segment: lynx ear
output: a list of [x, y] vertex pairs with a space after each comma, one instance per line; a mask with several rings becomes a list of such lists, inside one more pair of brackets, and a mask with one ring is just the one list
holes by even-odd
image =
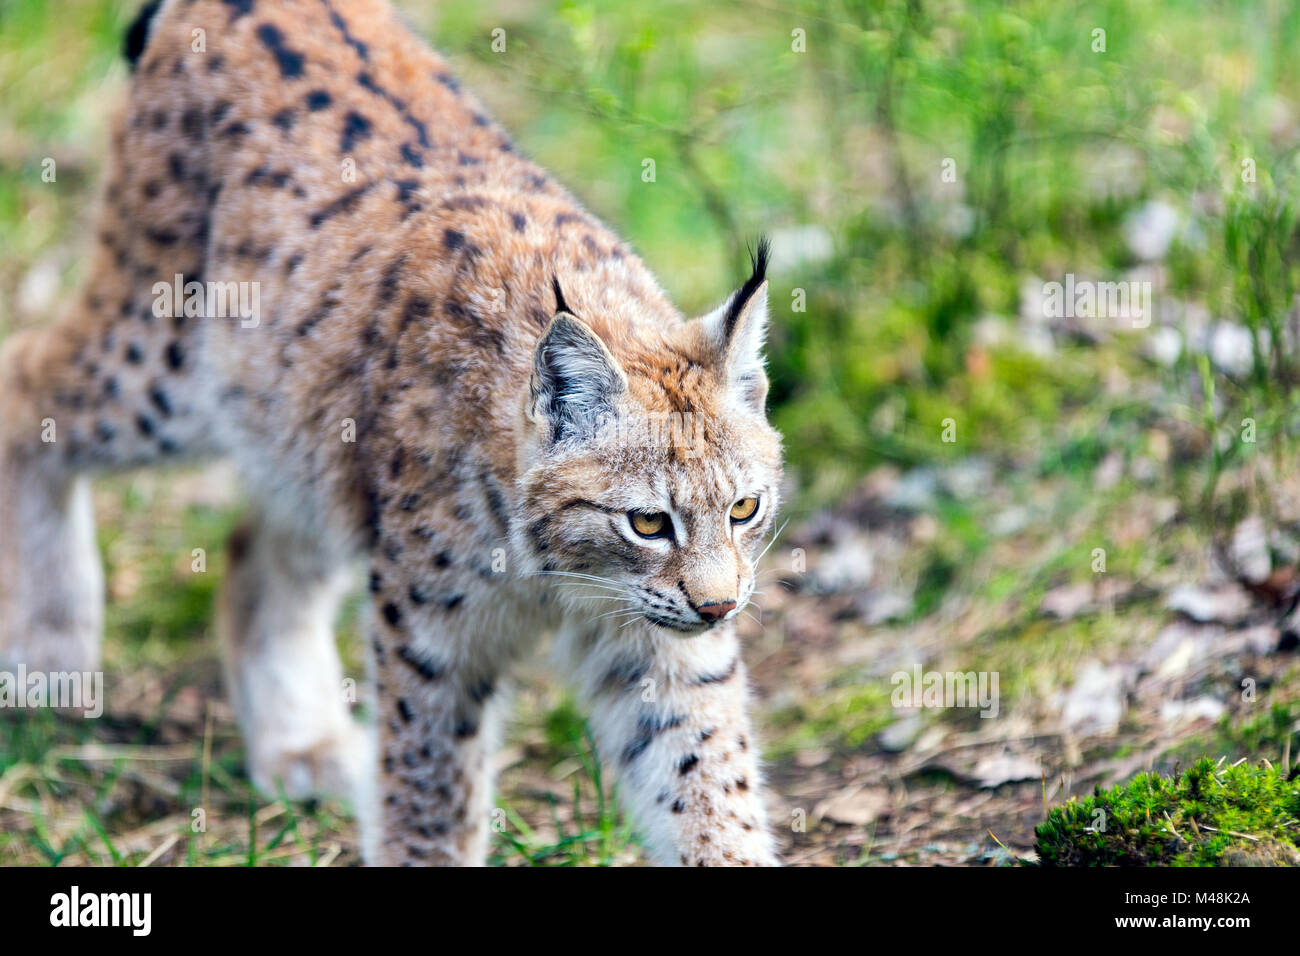
[[587, 325], [566, 310], [556, 314], [535, 347], [530, 388], [529, 417], [536, 421], [545, 419], [549, 424], [551, 441], [557, 442], [570, 437], [593, 434], [601, 416], [613, 413], [616, 399], [626, 388], [626, 379], [616, 360], [601, 340]]
[[723, 305], [702, 319], [707, 337], [715, 345], [726, 384], [739, 401], [762, 412], [769, 384], [764, 369], [763, 349], [767, 324], [767, 283], [765, 275], [770, 249], [767, 239], [759, 241], [757, 254], [751, 256], [753, 268], [750, 277]]

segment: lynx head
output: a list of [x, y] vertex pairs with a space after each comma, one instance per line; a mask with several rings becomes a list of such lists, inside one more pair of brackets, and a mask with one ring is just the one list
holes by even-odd
[[766, 243], [760, 243], [750, 278], [715, 311], [699, 319], [629, 335], [607, 330], [603, 339], [594, 329], [599, 317], [580, 318], [569, 309], [556, 283], [557, 312], [535, 349], [530, 387], [526, 398], [520, 459], [522, 520], [517, 522], [516, 545], [536, 571], [552, 574], [562, 599], [619, 625], [640, 619], [683, 635], [696, 634], [739, 614], [753, 594], [755, 565], [777, 510], [781, 474], [780, 439], [764, 415], [768, 384], [761, 356], [767, 318]]

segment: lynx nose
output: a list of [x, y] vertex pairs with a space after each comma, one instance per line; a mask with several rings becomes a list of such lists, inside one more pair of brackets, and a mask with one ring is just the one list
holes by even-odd
[[724, 617], [737, 606], [736, 601], [732, 600], [717, 602], [701, 605], [695, 608], [698, 613], [706, 620], [712, 623], [722, 619]]

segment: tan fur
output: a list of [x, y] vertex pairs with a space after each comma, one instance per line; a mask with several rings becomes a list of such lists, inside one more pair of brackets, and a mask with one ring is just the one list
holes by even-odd
[[[780, 442], [763, 417], [760, 349], [767, 288], [758, 281], [712, 316], [685, 323], [629, 248], [527, 160], [382, 0], [168, 0], [153, 21], [114, 140], [100, 229], [85, 290], [60, 323], [6, 342], [0, 373], [0, 659], [64, 667], [97, 666], [102, 599], [80, 474], [221, 455], [235, 460], [258, 509], [236, 538], [218, 616], [254, 780], [306, 792], [349, 779], [364, 792], [372, 760], [379, 766], [366, 852], [376, 862], [481, 863], [492, 813], [489, 764], [505, 705], [509, 666], [545, 631], [556, 630], [563, 663], [590, 708], [598, 743], [657, 860], [694, 865], [773, 863], [745, 703], [745, 675], [732, 623], [753, 590], [753, 563], [778, 505]], [[344, 571], [358, 553], [368, 560], [379, 735], [377, 757], [346, 715], [328, 629]], [[257, 282], [260, 318], [155, 316], [156, 282]], [[562, 433], [562, 410], [586, 425], [596, 381], [613, 383], [601, 406], [619, 422], [687, 420], [697, 441], [628, 442], [624, 433]], [[646, 542], [628, 528], [627, 511], [672, 508], [682, 540]], [[760, 495], [760, 511], [749, 524], [731, 524], [727, 509], [744, 495]], [[711, 628], [696, 607], [733, 599], [737, 608]], [[57, 440], [40, 441], [44, 420], [56, 423]], [[192, 51], [195, 28], [205, 31], [206, 52]], [[556, 282], [568, 308], [557, 318]]]

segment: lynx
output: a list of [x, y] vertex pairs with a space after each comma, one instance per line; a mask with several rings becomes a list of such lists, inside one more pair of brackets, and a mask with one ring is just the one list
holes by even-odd
[[[549, 634], [651, 856], [667, 865], [772, 865], [777, 861], [764, 807], [735, 619], [753, 595], [757, 559], [779, 506], [780, 439], [765, 418], [766, 247], [760, 243], [750, 278], [711, 314], [685, 321], [627, 245], [527, 158], [383, 0], [165, 0], [143, 10], [125, 41], [133, 73], [127, 106], [115, 121], [102, 212], [84, 288], [54, 325], [10, 336], [0, 353], [0, 663], [83, 672], [99, 668], [104, 589], [86, 481], [106, 471], [225, 458], [234, 462], [252, 506], [232, 537], [215, 620], [253, 782], [297, 796], [339, 789], [356, 795], [366, 860], [381, 864], [482, 864], [493, 816], [491, 762], [500, 735], [513, 664]], [[366, 623], [376, 704], [372, 729], [351, 718], [331, 626], [358, 563], [369, 573]]]

